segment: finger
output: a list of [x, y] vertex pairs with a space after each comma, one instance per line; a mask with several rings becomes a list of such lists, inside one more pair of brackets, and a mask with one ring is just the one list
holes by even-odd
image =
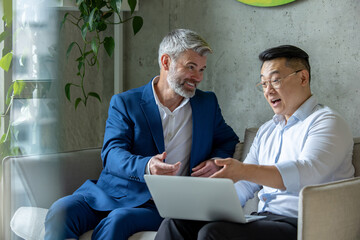
[[162, 162], [158, 162], [160, 163], [157, 163], [157, 167], [164, 170], [169, 170], [178, 169], [180, 166], [180, 162], [178, 162], [175, 164], [170, 164]]
[[178, 171], [180, 168], [181, 163], [179, 162], [178, 162], [175, 164], [169, 164], [161, 162], [155, 166], [154, 174], [159, 175], [175, 175]]
[[196, 172], [196, 174], [192, 174], [193, 177], [208, 177], [212, 175], [212, 171], [208, 170], [209, 171], [203, 171], [202, 173]]
[[156, 155], [156, 158], [161, 161], [164, 161], [166, 158], [167, 154], [168, 153], [164, 152], [163, 153]]
[[231, 159], [227, 158], [229, 159], [217, 159], [214, 161], [216, 165], [222, 167], [226, 165], [230, 165], [231, 163]]
[[209, 178], [223, 178], [224, 177], [223, 174], [223, 169], [220, 170], [211, 175]]
[[192, 171], [194, 172], [190, 175], [196, 177], [197, 177], [201, 176], [209, 171], [210, 170], [209, 166], [208, 168], [207, 165], [203, 164], [204, 166], [201, 168], [195, 171]]
[[204, 162], [202, 162], [192, 169], [194, 173], [196, 171], [197, 171], [202, 168], [203, 168], [205, 164], [205, 160]]

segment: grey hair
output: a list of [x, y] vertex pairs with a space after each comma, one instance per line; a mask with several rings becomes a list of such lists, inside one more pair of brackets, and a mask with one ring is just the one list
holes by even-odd
[[191, 30], [185, 29], [175, 29], [168, 34], [164, 38], [160, 44], [158, 54], [159, 54], [158, 58], [160, 69], [161, 67], [161, 56], [164, 54], [169, 54], [170, 58], [176, 61], [180, 54], [188, 50], [193, 50], [201, 56], [206, 56], [207, 54], [212, 52], [212, 50], [207, 42], [200, 36], [195, 32]]

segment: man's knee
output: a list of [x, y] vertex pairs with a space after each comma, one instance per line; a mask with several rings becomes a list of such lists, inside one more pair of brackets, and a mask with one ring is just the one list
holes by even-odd
[[224, 239], [224, 235], [221, 233], [221, 229], [222, 229], [219, 223], [217, 222], [213, 222], [211, 223], [206, 224], [199, 230], [198, 235], [198, 239], [201, 240], [211, 240], [220, 239]]
[[59, 220], [65, 220], [65, 218], [72, 218], [72, 215], [77, 215], [77, 213], [81, 208], [82, 204], [82, 200], [83, 200], [81, 196], [75, 196], [71, 195], [62, 198], [53, 203], [51, 207], [50, 207], [46, 217], [46, 221], [50, 220], [55, 218]]
[[47, 214], [45, 221], [45, 239], [64, 239], [64, 237], [76, 237], [80, 235], [80, 232], [76, 231], [80, 228], [80, 223], [76, 220], [86, 212], [84, 202], [82, 196], [77, 196], [71, 195], [60, 199], [55, 202], [50, 208]]
[[126, 239], [136, 232], [136, 221], [139, 221], [140, 219], [135, 217], [132, 213], [131, 209], [126, 209], [121, 208], [111, 211], [108, 216], [101, 220], [94, 230], [93, 235], [94, 239], [106, 239], [106, 236], [111, 236], [115, 239]]

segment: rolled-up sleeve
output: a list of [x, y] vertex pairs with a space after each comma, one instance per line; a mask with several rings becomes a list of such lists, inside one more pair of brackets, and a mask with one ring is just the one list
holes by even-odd
[[289, 161], [279, 161], [276, 165], [281, 175], [287, 191], [293, 193], [297, 193], [305, 186], [313, 184], [318, 184], [348, 178], [354, 175], [354, 170], [351, 162], [353, 142], [352, 134], [345, 120], [335, 112], [333, 112], [327, 107], [316, 112], [309, 123], [303, 123], [308, 126], [302, 130], [306, 132], [303, 139], [295, 141], [302, 148], [297, 158]]

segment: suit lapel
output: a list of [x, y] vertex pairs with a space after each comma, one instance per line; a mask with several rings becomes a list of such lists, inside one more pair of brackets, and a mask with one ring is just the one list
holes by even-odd
[[162, 124], [159, 111], [154, 98], [152, 87], [152, 81], [145, 86], [142, 97], [142, 101], [140, 104], [142, 110], [146, 119], [150, 130], [154, 140], [159, 153], [161, 153], [165, 151], [164, 140], [163, 133]]
[[205, 122], [201, 120], [202, 116], [200, 104], [199, 99], [195, 93], [195, 96], [190, 99], [190, 102], [192, 110], [192, 121], [193, 125], [192, 132], [192, 143], [190, 159], [190, 169], [191, 169], [197, 165], [198, 163], [195, 162], [195, 159], [197, 159], [197, 155], [199, 148], [199, 144], [201, 140], [201, 132], [202, 128], [201, 123]]

